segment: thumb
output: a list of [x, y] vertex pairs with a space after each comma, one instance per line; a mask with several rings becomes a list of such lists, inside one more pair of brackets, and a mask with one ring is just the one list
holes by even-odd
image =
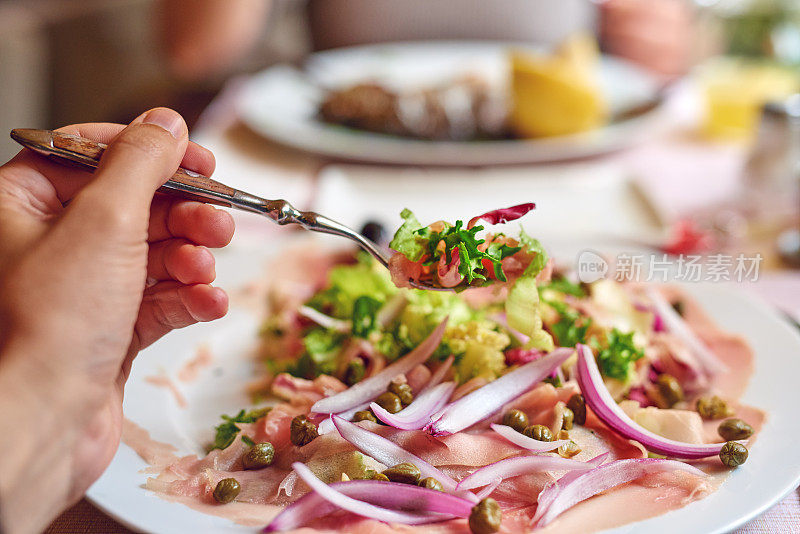
[[[137, 230], [147, 228], [150, 205], [155, 192], [178, 168], [188, 146], [188, 130], [184, 120], [177, 112], [166, 108], [155, 108], [143, 114], [118, 134], [105, 151], [92, 181], [78, 193], [71, 203], [69, 211], [84, 224], [93, 224], [115, 231], [120, 230], [119, 226]], [[122, 223], [115, 226], [114, 221]]]

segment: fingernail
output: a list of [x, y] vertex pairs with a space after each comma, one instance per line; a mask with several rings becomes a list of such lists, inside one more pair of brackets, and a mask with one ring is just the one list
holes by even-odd
[[179, 139], [183, 133], [183, 118], [176, 112], [166, 108], [156, 108], [147, 113], [143, 120], [143, 124], [152, 124], [160, 127], [170, 132], [174, 138]]

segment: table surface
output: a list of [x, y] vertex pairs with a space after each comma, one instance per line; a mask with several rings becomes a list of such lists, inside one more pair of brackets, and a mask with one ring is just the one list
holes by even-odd
[[[224, 91], [209, 108], [193, 133], [193, 139], [214, 151], [218, 161], [216, 175], [231, 185], [272, 198], [286, 198], [301, 206], [312, 202], [318, 173], [328, 162], [320, 158], [277, 145], [260, 138], [236, 122], [230, 106], [235, 98], [237, 84], [233, 83], [228, 91]], [[650, 187], [650, 194], [666, 213], [665, 217], [678, 217], [682, 214], [674, 206], [684, 206], [684, 210], [696, 209], [698, 202], [713, 203], [736, 182], [744, 157], [742, 148], [726, 146], [707, 146], [699, 150], [695, 142], [673, 137], [600, 159], [604, 164], [615, 160], [628, 171], [644, 179], [644, 188]], [[119, 534], [132, 532], [83, 499], [60, 515], [45, 532], [56, 534], [98, 533]], [[795, 489], [784, 500], [762, 515], [735, 532], [744, 534], [769, 533], [800, 533], [800, 489]], [[762, 296], [800, 320], [800, 276], [796, 273], [782, 272], [763, 285]], [[697, 191], [695, 175], [717, 177], [700, 195]], [[694, 204], [689, 206], [671, 201], [675, 198], [685, 198], [685, 187], [692, 183]], [[248, 218], [236, 230], [245, 235], [240, 241], [247, 242]], [[653, 161], [684, 161], [682, 165], [653, 165]], [[654, 169], [667, 174], [653, 174]]]

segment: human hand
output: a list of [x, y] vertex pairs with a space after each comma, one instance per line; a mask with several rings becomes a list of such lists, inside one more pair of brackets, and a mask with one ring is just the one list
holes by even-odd
[[209, 176], [215, 168], [212, 153], [188, 141], [187, 126], [176, 112], [159, 107], [138, 117], [131, 125], [89, 124], [68, 127], [60, 130], [110, 144], [94, 174], [59, 166], [25, 149], [0, 169], [0, 412], [4, 416], [0, 426], [0, 519], [7, 532], [42, 530], [60, 509], [79, 498], [108, 465], [118, 446], [121, 432], [123, 387], [137, 352], [173, 329], [222, 317], [228, 309], [227, 294], [209, 285], [215, 278], [214, 258], [206, 247], [224, 247], [231, 239], [234, 225], [230, 214], [208, 205], [153, 195], [180, 165]]
[[603, 0], [599, 2], [600, 8], [600, 38], [605, 51], [640, 64], [667, 78], [672, 78], [684, 74], [689, 66], [692, 37], [692, 10], [689, 0]]

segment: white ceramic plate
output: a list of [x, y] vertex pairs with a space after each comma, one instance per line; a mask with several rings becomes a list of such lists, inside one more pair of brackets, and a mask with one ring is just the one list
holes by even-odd
[[[751, 452], [747, 463], [735, 471], [716, 493], [703, 500], [662, 516], [614, 530], [616, 534], [632, 532], [701, 534], [725, 532], [758, 515], [787, 494], [800, 480], [797, 444], [800, 440], [800, 420], [797, 416], [800, 394], [797, 382], [800, 375], [800, 335], [772, 308], [730, 287], [688, 284], [686, 288], [725, 329], [745, 335], [756, 351], [756, 370], [743, 401], [767, 411], [768, 419]], [[255, 345], [258, 318], [253, 311], [235, 305], [227, 317], [215, 323], [198, 325], [172, 334], [141, 353], [136, 361], [127, 387], [124, 408], [127, 417], [149, 430], [154, 438], [174, 444], [184, 453], [201, 452], [204, 444], [211, 440], [219, 414], [234, 412], [248, 404], [241, 390], [251, 373], [248, 355]], [[89, 490], [88, 496], [99, 507], [134, 530], [159, 533], [207, 532], [220, 533], [256, 533], [257, 529], [240, 526], [226, 520], [201, 514], [181, 505], [164, 501], [141, 487], [147, 476], [139, 472], [146, 465], [131, 449], [123, 444], [106, 472]], [[276, 239], [270, 247], [256, 251], [237, 246], [219, 254], [218, 269], [220, 286], [234, 289], [263, 275], [262, 268], [267, 258], [282, 250], [286, 243]], [[197, 381], [187, 384], [177, 383], [189, 402], [186, 409], [179, 408], [170, 392], [145, 382], [145, 377], [162, 373], [174, 376], [184, 362], [194, 357], [199, 344], [207, 344], [214, 355], [213, 364], [202, 371]], [[323, 237], [323, 243], [336, 242]]]
[[[507, 72], [505, 52], [510, 44], [487, 42], [418, 42], [373, 45], [331, 50], [312, 55], [303, 72], [284, 65], [272, 67], [252, 77], [244, 88], [238, 107], [240, 118], [256, 132], [287, 145], [316, 153], [343, 159], [389, 163], [429, 165], [479, 165], [553, 161], [591, 156], [621, 148], [634, 142], [659, 118], [656, 110], [585, 133], [540, 139], [460, 142], [416, 140], [364, 132], [325, 123], [315, 117], [323, 93], [320, 87], [341, 87], [367, 80], [377, 80], [387, 85], [397, 87], [436, 83], [464, 73], [477, 73], [496, 84], [506, 84]], [[653, 77], [634, 65], [611, 57], [602, 57], [599, 70], [602, 89], [613, 115], [656, 100], [659, 84]]]

